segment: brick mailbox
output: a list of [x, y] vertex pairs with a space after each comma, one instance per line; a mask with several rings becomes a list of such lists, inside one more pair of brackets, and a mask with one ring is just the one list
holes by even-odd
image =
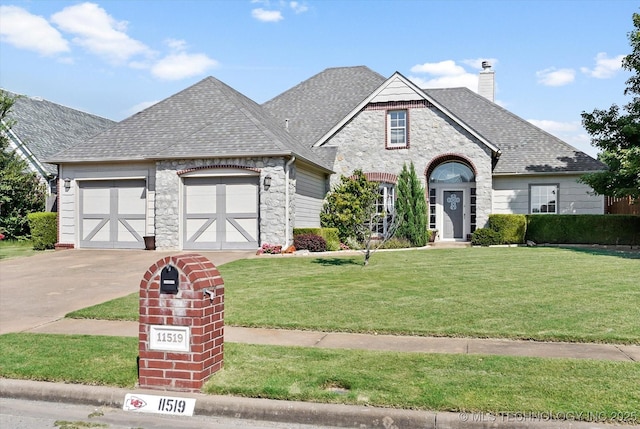
[[206, 380], [223, 366], [224, 296], [224, 282], [214, 264], [206, 258], [196, 253], [164, 257], [149, 267], [140, 284], [139, 313], [139, 386], [145, 388], [176, 391], [199, 391]]

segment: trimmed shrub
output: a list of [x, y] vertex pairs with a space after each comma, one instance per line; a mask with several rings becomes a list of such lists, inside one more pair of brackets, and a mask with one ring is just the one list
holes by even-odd
[[488, 246], [501, 244], [501, 234], [493, 229], [489, 228], [477, 228], [472, 235], [471, 244], [477, 246]]
[[298, 250], [307, 250], [311, 252], [323, 252], [327, 250], [327, 244], [324, 238], [318, 235], [314, 234], [300, 234], [294, 237], [294, 247]]
[[526, 239], [538, 243], [561, 244], [590, 244], [613, 245], [629, 245], [636, 246], [640, 245], [640, 216], [628, 215], [527, 215], [528, 220]]
[[47, 212], [29, 213], [27, 216], [31, 232], [31, 237], [34, 250], [40, 250], [53, 249], [57, 240], [57, 213]]
[[489, 216], [488, 223], [488, 227], [492, 229], [500, 234], [500, 244], [521, 244], [525, 242], [527, 220], [525, 215], [511, 214], [493, 214]]
[[340, 241], [337, 228], [294, 228], [293, 233], [295, 241], [295, 236], [305, 234], [314, 234], [319, 236], [325, 239], [326, 243], [326, 251], [336, 251], [341, 250]]

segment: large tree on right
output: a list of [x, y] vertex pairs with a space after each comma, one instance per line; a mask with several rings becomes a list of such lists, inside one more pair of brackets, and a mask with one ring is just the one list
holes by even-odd
[[634, 198], [640, 198], [640, 14], [634, 12], [633, 16], [634, 30], [627, 34], [632, 48], [632, 53], [623, 58], [622, 67], [635, 74], [626, 81], [627, 87], [624, 91], [624, 95], [632, 95], [632, 100], [625, 106], [622, 113], [617, 105], [613, 104], [608, 110], [595, 109], [592, 113], [582, 112], [582, 121], [585, 128], [592, 138], [592, 145], [602, 150], [598, 158], [609, 167], [606, 171], [591, 173], [582, 176], [580, 181], [592, 187], [597, 194], [617, 197], [630, 196]]

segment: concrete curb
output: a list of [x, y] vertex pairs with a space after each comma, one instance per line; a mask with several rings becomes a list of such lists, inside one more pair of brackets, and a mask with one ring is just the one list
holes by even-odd
[[[122, 408], [125, 395], [131, 393], [178, 396], [196, 399], [195, 414], [264, 421], [358, 428], [378, 428], [393, 429], [410, 428], [433, 429], [480, 429], [493, 428], [516, 429], [608, 429], [616, 427], [627, 429], [640, 429], [640, 425], [618, 425], [577, 421], [572, 420], [577, 416], [571, 415], [564, 421], [550, 419], [548, 413], [525, 413], [508, 416], [504, 416], [475, 412], [464, 413], [420, 411], [348, 405], [301, 402], [175, 392], [167, 392], [139, 389], [129, 389], [43, 382], [26, 380], [0, 379], [0, 397], [41, 401], [81, 404]], [[595, 415], [594, 421], [610, 416]]]

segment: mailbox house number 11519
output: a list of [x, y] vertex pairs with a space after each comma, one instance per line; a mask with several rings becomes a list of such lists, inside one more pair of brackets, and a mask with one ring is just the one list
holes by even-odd
[[151, 325], [149, 335], [149, 350], [180, 351], [188, 352], [190, 343], [190, 328], [187, 326], [175, 326]]

